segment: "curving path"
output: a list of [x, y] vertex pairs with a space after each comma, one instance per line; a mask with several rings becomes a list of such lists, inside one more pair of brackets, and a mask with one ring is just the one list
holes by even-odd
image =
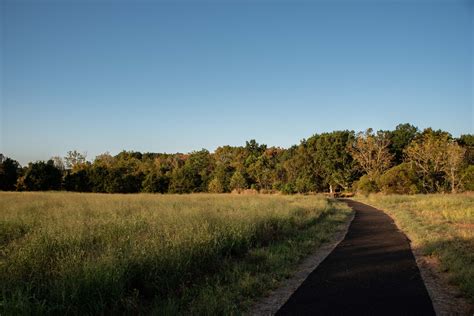
[[405, 235], [399, 231], [391, 218], [383, 212], [367, 205], [345, 198], [346, 203], [355, 210], [355, 217], [344, 240], [333, 251], [307, 278], [277, 313], [277, 315], [361, 315], [435, 315], [432, 303], [422, 279], [414, 257], [411, 251], [409, 241]]

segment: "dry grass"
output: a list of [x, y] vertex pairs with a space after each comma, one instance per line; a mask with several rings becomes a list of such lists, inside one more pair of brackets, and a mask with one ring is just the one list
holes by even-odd
[[330, 203], [324, 197], [306, 196], [253, 196], [200, 194], [196, 195], [120, 195], [65, 193], [0, 193], [0, 313], [68, 313], [72, 314], [114, 312], [175, 314], [180, 313], [234, 313], [245, 309], [256, 296], [263, 294], [291, 272], [298, 260], [332, 235], [339, 224], [347, 220], [350, 210], [343, 205]]

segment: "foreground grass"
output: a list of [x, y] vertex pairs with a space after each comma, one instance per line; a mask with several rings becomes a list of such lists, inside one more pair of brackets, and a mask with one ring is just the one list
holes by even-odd
[[314, 196], [271, 196], [201, 195], [112, 195], [69, 193], [0, 193], [0, 314], [63, 314], [106, 313], [207, 314], [240, 313], [250, 306], [253, 300], [276, 286], [284, 278], [289, 276], [300, 259], [314, 250], [320, 243], [329, 240], [339, 225], [347, 220], [351, 211], [344, 205]]
[[395, 196], [371, 195], [367, 197], [357, 197], [359, 201], [381, 208], [394, 218], [400, 228], [405, 231], [416, 247], [420, 248], [423, 254], [437, 257], [441, 264], [441, 268], [450, 274], [452, 280], [474, 304], [474, 194], [452, 194], [446, 195], [436, 194], [434, 195]]

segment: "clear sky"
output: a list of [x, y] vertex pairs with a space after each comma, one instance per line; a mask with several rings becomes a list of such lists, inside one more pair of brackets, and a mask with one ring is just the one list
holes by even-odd
[[421, 128], [430, 126], [447, 130], [455, 136], [473, 132], [473, 32], [474, 2], [470, 0], [332, 1], [163, 1], [85, 1], [1, 0], [1, 128], [0, 151], [22, 163], [64, 154], [69, 150], [87, 151], [90, 160], [106, 150], [114, 154], [123, 149], [147, 152], [184, 152], [206, 148], [212, 151], [219, 145], [241, 145], [252, 137], [265, 144], [287, 147], [316, 133], [341, 129], [361, 130], [371, 127], [375, 129], [392, 129], [399, 123], [409, 122]]

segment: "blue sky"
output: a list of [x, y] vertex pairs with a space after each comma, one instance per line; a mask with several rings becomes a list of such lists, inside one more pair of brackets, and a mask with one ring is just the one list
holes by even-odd
[[361, 130], [371, 127], [375, 129], [392, 129], [399, 123], [409, 122], [421, 128], [430, 126], [447, 130], [456, 136], [473, 132], [473, 5], [471, 1], [412, 1], [408, 0], [394, 1], [189, 1], [43, 1], [3, 0], [1, 8], [1, 128], [0, 151], [22, 163], [64, 154], [69, 150], [87, 151], [89, 159], [106, 150], [114, 154], [123, 149], [147, 152], [186, 152], [203, 148], [213, 150], [220, 145], [240, 145], [252, 137], [265, 144], [287, 147], [316, 133], [341, 129]]

